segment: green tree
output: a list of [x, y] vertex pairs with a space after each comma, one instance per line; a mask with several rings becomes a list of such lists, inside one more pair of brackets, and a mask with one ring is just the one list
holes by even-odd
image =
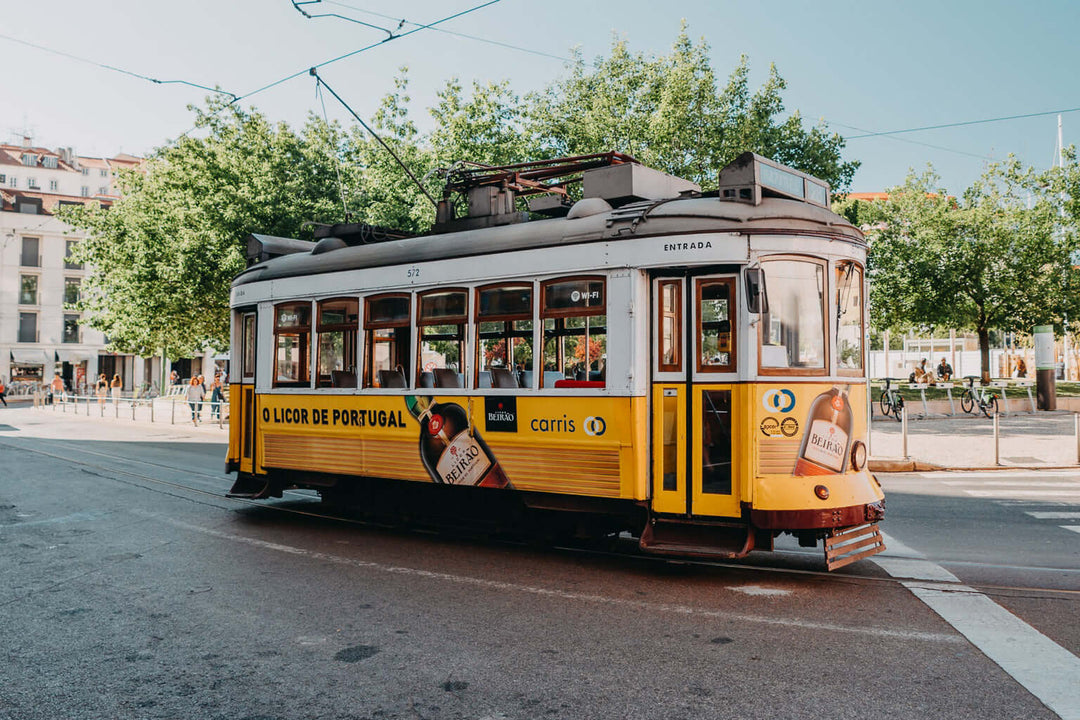
[[1060, 200], [1050, 189], [1055, 187], [1045, 174], [1038, 174], [1013, 160], [990, 166], [981, 178], [957, 198], [938, 186], [938, 178], [931, 169], [921, 174], [910, 173], [903, 185], [889, 190], [888, 200], [858, 207], [849, 203], [837, 209], [863, 224], [870, 242], [871, 313], [875, 328], [901, 330], [913, 327], [936, 325], [976, 331], [979, 339], [984, 379], [989, 375], [990, 330], [1028, 332], [1034, 324], [1061, 323], [1066, 312], [1075, 314], [1080, 273], [1070, 259], [1078, 247], [1074, 225], [1062, 221]]
[[105, 332], [113, 348], [146, 356], [163, 352], [173, 359], [199, 352], [206, 347], [227, 348], [230, 281], [245, 265], [243, 239], [252, 232], [295, 237], [312, 236], [302, 223], [313, 219], [336, 220], [341, 214], [341, 195], [337, 181], [338, 146], [342, 139], [342, 130], [312, 117], [301, 133], [294, 133], [285, 124], [272, 125], [263, 115], [211, 100], [206, 110], [197, 110], [197, 123], [204, 137], [185, 137], [156, 151], [142, 169], [121, 175], [122, 197], [109, 210], [95, 204], [64, 209], [63, 220], [88, 233], [88, 239], [78, 245], [77, 260], [89, 264], [93, 270], [84, 283], [80, 307], [90, 325]]

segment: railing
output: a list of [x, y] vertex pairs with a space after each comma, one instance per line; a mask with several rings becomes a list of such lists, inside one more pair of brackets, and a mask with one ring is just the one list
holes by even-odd
[[51, 409], [55, 412], [69, 412], [90, 417], [121, 419], [154, 423], [166, 423], [173, 425], [181, 423], [203, 424], [204, 416], [207, 423], [223, 428], [229, 422], [229, 403], [227, 399], [220, 401], [201, 401], [194, 416], [188, 402], [178, 394], [162, 398], [146, 398], [123, 396], [114, 400], [111, 396], [79, 395], [68, 393], [58, 394], [36, 391], [33, 395], [34, 408]]

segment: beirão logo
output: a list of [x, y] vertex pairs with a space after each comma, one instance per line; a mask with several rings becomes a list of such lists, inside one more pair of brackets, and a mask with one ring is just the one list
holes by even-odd
[[602, 436], [606, 431], [606, 422], [602, 417], [590, 416], [585, 419], [584, 424], [584, 430], [587, 435], [592, 436]]
[[793, 392], [788, 389], [773, 389], [765, 392], [762, 398], [762, 403], [766, 411], [786, 413], [791, 411], [795, 406], [796, 400]]

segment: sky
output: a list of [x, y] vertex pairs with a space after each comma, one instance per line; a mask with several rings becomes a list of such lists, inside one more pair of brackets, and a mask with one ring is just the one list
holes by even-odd
[[[1059, 110], [1066, 144], [1080, 144], [1080, 46], [1071, 35], [1080, 24], [1080, 3], [1051, 0], [908, 0], [904, 2], [692, 0], [670, 3], [629, 0], [499, 0], [468, 13], [486, 0], [324, 0], [300, 5], [308, 14], [335, 13], [385, 28], [381, 30], [334, 17], [304, 18], [289, 0], [34, 0], [0, 0], [0, 44], [7, 69], [0, 91], [0, 141], [16, 141], [28, 130], [38, 147], [72, 146], [81, 155], [145, 154], [192, 128], [190, 104], [201, 105], [209, 87], [220, 86], [273, 119], [299, 127], [309, 112], [323, 113], [308, 68], [371, 45], [375, 46], [319, 68], [320, 76], [363, 117], [369, 119], [403, 65], [409, 68], [412, 116], [423, 131], [438, 91], [453, 77], [465, 83], [509, 80], [517, 93], [539, 90], [566, 73], [566, 61], [576, 47], [588, 61], [607, 54], [615, 38], [626, 39], [632, 52], [667, 54], [685, 19], [692, 38], [708, 42], [714, 71], [725, 79], [744, 54], [749, 58], [752, 87], [759, 87], [773, 63], [786, 81], [785, 108], [812, 124], [822, 120], [848, 140], [843, 157], [862, 162], [850, 189], [871, 193], [901, 183], [911, 167], [920, 171], [932, 164], [947, 191], [960, 192], [978, 178], [988, 162], [1014, 154], [1027, 164], [1044, 169], [1054, 161]], [[328, 116], [351, 122], [341, 106], [327, 96]], [[402, 38], [380, 43], [403, 19]], [[954, 127], [857, 137], [941, 125]], [[416, 28], [464, 11], [434, 28]]]

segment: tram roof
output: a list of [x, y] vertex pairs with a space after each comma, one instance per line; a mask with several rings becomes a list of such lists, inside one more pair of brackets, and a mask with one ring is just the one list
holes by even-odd
[[[266, 280], [446, 259], [495, 254], [539, 248], [551, 248], [597, 242], [614, 242], [636, 238], [697, 233], [742, 233], [823, 235], [865, 246], [865, 239], [860, 231], [843, 218], [827, 209], [804, 202], [780, 198], [764, 198], [756, 205], [719, 199], [715, 197], [691, 197], [633, 203], [615, 208], [587, 200], [580, 201], [581, 212], [571, 211], [567, 217], [548, 219], [447, 233], [425, 235], [379, 243], [348, 246], [336, 238], [325, 238], [318, 243], [310, 243], [311, 251], [288, 254], [253, 265], [233, 279], [233, 287]], [[251, 235], [249, 241], [279, 243], [282, 239], [263, 235]]]

